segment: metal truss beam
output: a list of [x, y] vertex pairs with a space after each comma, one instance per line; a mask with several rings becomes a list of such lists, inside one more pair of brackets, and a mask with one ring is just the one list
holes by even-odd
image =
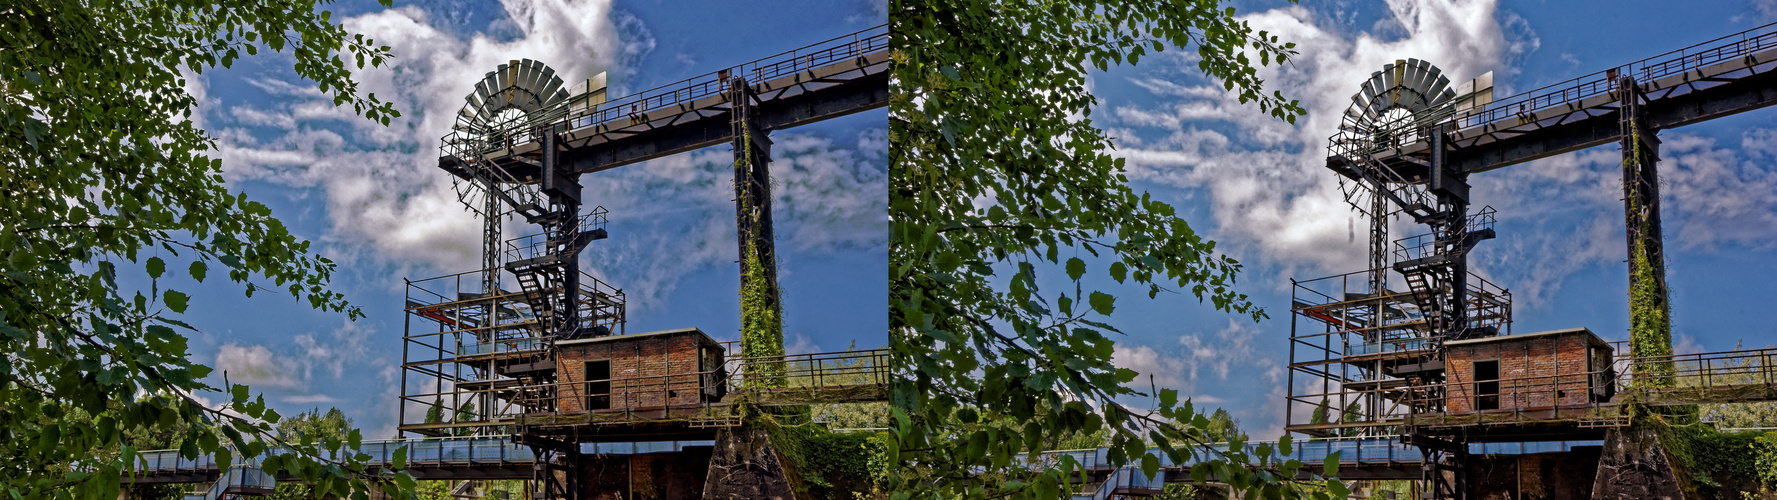
[[[734, 139], [730, 114], [724, 113], [698, 117], [668, 126], [646, 131], [618, 140], [571, 149], [563, 154], [564, 167], [578, 173], [592, 173], [729, 142]], [[751, 109], [751, 119], [759, 129], [767, 131], [791, 128], [886, 106], [889, 92], [886, 72], [862, 77], [847, 83], [809, 91], [797, 95], [761, 102]]]
[[[1490, 170], [1606, 144], [1621, 139], [1622, 133], [1620, 114], [1614, 111], [1596, 115], [1523, 133], [1515, 137], [1461, 149], [1462, 154], [1450, 157], [1452, 168], [1471, 173]], [[1683, 126], [1767, 107], [1777, 103], [1777, 71], [1745, 77], [1713, 87], [1695, 90], [1686, 94], [1648, 101], [1643, 106], [1642, 114], [1647, 129], [1662, 130]]]

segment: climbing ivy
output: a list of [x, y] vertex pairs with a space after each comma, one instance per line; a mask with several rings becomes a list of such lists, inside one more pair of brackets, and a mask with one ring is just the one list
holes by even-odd
[[1777, 432], [1767, 432], [1755, 439], [1751, 445], [1755, 451], [1755, 464], [1760, 485], [1767, 490], [1777, 490]]
[[[737, 185], [738, 208], [748, 230], [742, 232], [743, 258], [741, 301], [743, 355], [747, 357], [780, 356], [784, 355], [781, 313], [781, 302], [778, 291], [767, 277], [767, 263], [759, 257], [760, 233], [763, 223], [754, 207], [750, 206], [750, 197], [740, 193]], [[753, 387], [785, 387], [784, 363], [747, 364], [746, 384]], [[748, 133], [742, 133], [743, 151], [752, 151], [752, 136]], [[737, 168], [749, 160], [750, 154], [735, 159]], [[737, 176], [735, 182], [739, 183], [751, 181]]]
[[[1664, 277], [1658, 274], [1649, 259], [1646, 238], [1653, 227], [1647, 209], [1639, 203], [1640, 196], [1635, 192], [1642, 188], [1633, 180], [1625, 179], [1627, 210], [1637, 229], [1632, 233], [1641, 237], [1633, 241], [1630, 291], [1630, 331], [1632, 355], [1638, 357], [1671, 355], [1670, 307], [1666, 291], [1661, 284]], [[1644, 387], [1673, 387], [1673, 365], [1669, 362], [1636, 364], [1635, 383]], [[1639, 151], [1641, 144], [1639, 131], [1630, 135], [1631, 151]], [[1637, 159], [1635, 154], [1624, 159], [1626, 168]]]
[[1625, 406], [1631, 413], [1633, 425], [1654, 431], [1672, 464], [1674, 475], [1681, 488], [1702, 498], [1742, 498], [1741, 493], [1762, 488], [1768, 490], [1777, 486], [1777, 432], [1719, 432], [1713, 424], [1698, 421], [1693, 414], [1665, 411], [1650, 411], [1649, 407], [1630, 401]]
[[806, 414], [774, 408], [761, 408], [749, 404], [741, 411], [746, 425], [764, 430], [785, 466], [790, 484], [800, 498], [843, 499], [881, 494], [883, 481], [892, 470], [893, 460], [887, 453], [888, 435], [883, 432], [832, 432], [824, 425], [808, 421]]

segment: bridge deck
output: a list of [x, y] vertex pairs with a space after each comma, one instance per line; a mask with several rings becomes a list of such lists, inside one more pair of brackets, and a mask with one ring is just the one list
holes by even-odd
[[[886, 24], [775, 56], [636, 93], [594, 106], [569, 111], [559, 122], [568, 129], [561, 143], [567, 148], [560, 159], [572, 172], [591, 173], [723, 143], [733, 138], [727, 82], [730, 77], [746, 77], [758, 100], [753, 105], [754, 121], [766, 130], [789, 128], [885, 106], [888, 98], [889, 38]], [[482, 158], [506, 170], [516, 179], [536, 179], [540, 144], [529, 131], [519, 130], [504, 144], [483, 154]], [[441, 167], [467, 180], [461, 159], [445, 155], [439, 159]]]
[[[1633, 76], [1646, 96], [1647, 122], [1655, 129], [1674, 128], [1777, 104], [1777, 77], [1768, 73], [1777, 65], [1777, 23], [1767, 25], [1505, 98], [1449, 117], [1456, 131], [1450, 135], [1451, 144], [1463, 154], [1450, 156], [1451, 165], [1463, 172], [1481, 172], [1617, 141], [1622, 131], [1617, 115], [1622, 89], [1617, 88], [1619, 76]], [[1425, 140], [1372, 152], [1371, 159], [1410, 170], [1428, 154]], [[1342, 172], [1341, 158], [1329, 158], [1329, 167]]]
[[[418, 479], [427, 480], [456, 479], [530, 479], [535, 456], [529, 447], [514, 443], [510, 436], [477, 436], [434, 439], [389, 440], [363, 442], [357, 451], [370, 456], [368, 464], [374, 468], [387, 467], [397, 449], [407, 447], [407, 471]], [[216, 482], [220, 473], [213, 456], [203, 455], [193, 459], [182, 458], [177, 450], [139, 451], [135, 482], [152, 484]], [[677, 452], [689, 446], [711, 446], [711, 441], [690, 440], [588, 444], [587, 453], [622, 454]], [[235, 466], [245, 466], [249, 473], [240, 475], [245, 482], [253, 479], [251, 471], [258, 471], [259, 459], [241, 461], [237, 459]], [[278, 481], [294, 481], [294, 477], [280, 476]], [[283, 449], [274, 449], [272, 453], [281, 453]]]
[[[1277, 452], [1277, 442], [1249, 442], [1244, 448], [1249, 456], [1258, 457], [1260, 448], [1272, 450], [1268, 456], [1271, 464], [1293, 459], [1303, 462], [1305, 471], [1320, 473], [1328, 457], [1337, 454], [1338, 477], [1349, 480], [1419, 479], [1423, 453], [1416, 447], [1404, 444], [1396, 437], [1385, 436], [1294, 442], [1289, 456]], [[1191, 467], [1203, 461], [1205, 453], [1200, 452], [1181, 463], [1174, 463], [1162, 454], [1160, 474], [1149, 478], [1135, 466], [1112, 467], [1107, 460], [1109, 449], [1059, 451], [1045, 453], [1042, 460], [1056, 461], [1066, 455], [1087, 472], [1091, 482], [1085, 492], [1075, 496], [1075, 500], [1103, 500], [1110, 495], [1138, 495], [1156, 492], [1169, 482], [1191, 482]], [[1600, 446], [1602, 441], [1539, 441], [1535, 442], [1479, 443], [1469, 444], [1469, 453], [1479, 455], [1508, 455], [1563, 452], [1584, 446]], [[1217, 452], [1227, 452], [1227, 445], [1213, 446]]]

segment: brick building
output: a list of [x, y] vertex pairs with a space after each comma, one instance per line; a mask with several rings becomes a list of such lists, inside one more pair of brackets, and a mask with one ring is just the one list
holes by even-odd
[[1445, 342], [1448, 383], [1446, 408], [1449, 414], [1500, 411], [1548, 410], [1558, 407], [1575, 407], [1608, 400], [1614, 392], [1612, 367], [1613, 348], [1584, 327], [1525, 334], [1489, 337]]
[[564, 414], [611, 411], [657, 410], [673, 407], [691, 407], [720, 399], [725, 391], [724, 352], [723, 346], [698, 329], [688, 328], [635, 334], [595, 337], [557, 342], [557, 376], [561, 384], [557, 393], [557, 412]]

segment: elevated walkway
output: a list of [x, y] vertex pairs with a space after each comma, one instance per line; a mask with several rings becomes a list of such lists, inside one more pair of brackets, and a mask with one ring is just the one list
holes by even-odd
[[[513, 442], [511, 436], [467, 436], [450, 438], [367, 441], [355, 450], [371, 457], [366, 463], [372, 469], [388, 468], [396, 451], [404, 447], [407, 451], [407, 471], [417, 479], [427, 480], [508, 479], [530, 479], [535, 455], [530, 448]], [[227, 476], [222, 474], [212, 455], [203, 455], [191, 460], [181, 457], [178, 450], [139, 451], [135, 476], [126, 481], [146, 484], [213, 483], [204, 494], [249, 496], [268, 494], [275, 482], [296, 480], [286, 476], [273, 477], [259, 468], [260, 458], [240, 460], [230, 466]], [[589, 444], [582, 449], [587, 454], [625, 454], [678, 452], [689, 446], [712, 446], [712, 441], [653, 441]], [[274, 448], [269, 453], [284, 453], [286, 449]]]
[[[1420, 478], [1420, 468], [1425, 457], [1419, 448], [1401, 443], [1398, 437], [1388, 436], [1297, 442], [1292, 443], [1292, 453], [1287, 456], [1277, 452], [1277, 441], [1247, 443], [1244, 448], [1249, 457], [1260, 457], [1260, 449], [1270, 450], [1267, 463], [1275, 464], [1294, 459], [1304, 464], [1299, 471], [1321, 474], [1328, 457], [1337, 454], [1337, 478], [1349, 480], [1415, 480]], [[1213, 453], [1200, 449], [1184, 462], [1174, 463], [1161, 453], [1161, 470], [1154, 476], [1148, 476], [1137, 466], [1111, 467], [1106, 459], [1110, 449], [1073, 450], [1045, 453], [1040, 460], [1056, 461], [1068, 456], [1093, 480], [1080, 492], [1072, 496], [1072, 500], [1106, 500], [1116, 497], [1140, 497], [1158, 495], [1167, 483], [1192, 483], [1191, 467], [1204, 461], [1205, 456], [1216, 456], [1229, 450], [1226, 444], [1212, 446]], [[1469, 444], [1469, 453], [1476, 455], [1512, 455], [1571, 451], [1576, 447], [1601, 446], [1603, 441], [1549, 441], [1545, 442], [1477, 443]]]

